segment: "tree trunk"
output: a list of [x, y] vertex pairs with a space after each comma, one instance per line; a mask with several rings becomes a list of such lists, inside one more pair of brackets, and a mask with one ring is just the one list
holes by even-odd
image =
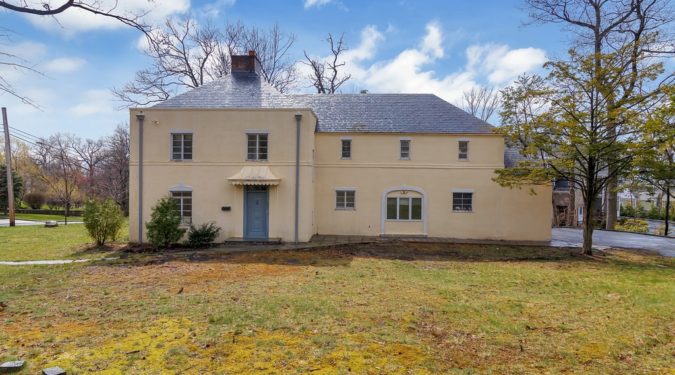
[[614, 230], [617, 220], [617, 204], [618, 200], [617, 183], [617, 178], [613, 176], [608, 182], [606, 190], [607, 200], [606, 211], [606, 224], [605, 228], [608, 230]]
[[583, 229], [583, 246], [581, 251], [582, 255], [592, 255], [592, 244], [593, 226], [593, 222], [594, 199], [590, 198], [587, 198], [584, 206], [585, 206]]
[[665, 209], [666, 209], [665, 216], [665, 221], [664, 236], [667, 237], [669, 232], [669, 221], [670, 201], [670, 185], [667, 185], [666, 188], [666, 195], [665, 193], [666, 198]]

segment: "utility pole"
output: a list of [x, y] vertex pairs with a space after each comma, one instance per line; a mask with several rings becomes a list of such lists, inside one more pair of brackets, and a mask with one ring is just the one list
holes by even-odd
[[5, 147], [6, 171], [7, 175], [8, 203], [9, 224], [11, 228], [15, 226], [15, 214], [14, 189], [12, 172], [11, 161], [11, 146], [10, 141], [9, 128], [7, 116], [7, 111], [5, 107], [2, 107], [2, 118], [4, 131]]

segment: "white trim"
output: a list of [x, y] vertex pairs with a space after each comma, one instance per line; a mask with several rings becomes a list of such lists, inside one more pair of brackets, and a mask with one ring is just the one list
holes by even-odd
[[192, 186], [188, 186], [183, 184], [184, 183], [181, 183], [169, 188], [170, 193], [171, 192], [191, 192], [193, 191]]
[[193, 130], [179, 129], [171, 129], [170, 132], [172, 134], [193, 134], [194, 132]]
[[348, 137], [344, 136], [346, 137], [341, 137], [340, 140], [350, 140], [351, 142], [352, 138], [353, 137]]
[[358, 190], [354, 187], [338, 187], [334, 188], [334, 191], [356, 191]]
[[475, 190], [473, 189], [454, 189], [453, 188], [452, 193], [475, 193]]
[[457, 142], [470, 142], [470, 139], [466, 138], [459, 138], [458, 137]]
[[412, 141], [412, 138], [410, 137], [399, 137], [399, 140], [403, 140]]
[[246, 129], [245, 132], [247, 134], [268, 134], [271, 132], [267, 129]]
[[[398, 186], [387, 189], [382, 193], [381, 200], [381, 209], [380, 232], [381, 235], [385, 235], [385, 222], [387, 221], [386, 217], [387, 203], [387, 197], [390, 193], [403, 190], [416, 192], [421, 195], [422, 203], [422, 215], [423, 231], [422, 235], [426, 236], [428, 223], [427, 222], [427, 199], [425, 191], [419, 187], [402, 185], [403, 186]], [[419, 222], [419, 219], [414, 221]], [[414, 220], [410, 220], [411, 222]]]

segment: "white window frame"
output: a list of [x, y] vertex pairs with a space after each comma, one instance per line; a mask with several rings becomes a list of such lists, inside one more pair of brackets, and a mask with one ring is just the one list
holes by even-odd
[[[470, 143], [468, 139], [459, 139], [458, 142], [458, 152], [457, 156], [459, 161], [468, 161], [469, 159], [469, 145]], [[463, 143], [467, 144], [466, 145], [466, 152], [462, 154], [461, 148], [461, 144]]]
[[[352, 157], [352, 140], [351, 138], [343, 137], [340, 141], [340, 151], [341, 159], [346, 160], [350, 160]], [[349, 156], [344, 156], [344, 144], [346, 141], [349, 145]]]
[[[269, 161], [269, 155], [270, 157], [269, 149], [270, 141], [269, 132], [263, 131], [256, 131], [246, 131], [246, 161], [265, 162]], [[262, 135], [266, 136], [266, 158], [261, 160], [260, 156], [260, 136]], [[248, 144], [250, 136], [256, 136], [255, 154], [255, 158], [250, 158], [249, 151], [249, 144]]]
[[[475, 194], [474, 190], [470, 189], [453, 189], [451, 195], [451, 204], [452, 212], [455, 213], [473, 213], [475, 210], [474, 211]], [[471, 205], [471, 209], [469, 210], [465, 210], [461, 209], [457, 210], [455, 209], [454, 200], [454, 196], [456, 193], [459, 194], [471, 194], [471, 199], [470, 203]]]
[[[400, 138], [399, 141], [399, 154], [400, 160], [410, 160], [411, 158], [411, 154], [412, 142], [411, 138]], [[407, 156], [403, 156], [403, 146], [404, 142], [407, 142]]]
[[[173, 199], [178, 201], [178, 208], [181, 221], [181, 225], [187, 226], [192, 224], [193, 211], [193, 196], [191, 188], [180, 185], [170, 189], [170, 197]], [[185, 201], [187, 198], [182, 195], [189, 192], [189, 203], [190, 207], [189, 211], [190, 215], [186, 217], [185, 212]], [[174, 196], [174, 194], [180, 194], [179, 197]]]
[[[410, 196], [406, 197], [398, 195], [400, 196], [388, 196], [386, 199], [387, 205], [389, 199], [396, 199], [396, 218], [388, 218], [388, 206], [386, 212], [387, 215], [386, 218], [387, 221], [396, 221], [415, 222], [422, 221], [424, 215], [423, 208], [423, 197], [414, 197]], [[420, 199], [420, 219], [413, 219], [412, 216], [412, 199]], [[401, 218], [401, 212], [400, 214], [401, 204], [401, 200], [408, 200], [408, 218]]]
[[[347, 211], [352, 210], [356, 210], [356, 189], [354, 188], [336, 188], [335, 191], [335, 210], [345, 210]], [[347, 193], [353, 193], [353, 206], [348, 208], [347, 203]], [[340, 193], [345, 193], [343, 205], [341, 206], [338, 205], [338, 198]]]
[[[171, 130], [169, 139], [170, 145], [169, 149], [171, 161], [192, 161], [194, 158], [194, 135], [192, 131], [184, 130]], [[180, 158], [174, 158], [174, 136], [181, 136]], [[191, 135], [190, 146], [191, 150], [189, 159], [185, 159], [185, 135]]]

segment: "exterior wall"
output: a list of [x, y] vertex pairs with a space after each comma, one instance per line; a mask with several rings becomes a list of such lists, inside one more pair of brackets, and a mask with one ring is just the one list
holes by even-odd
[[[548, 241], [551, 236], [551, 187], [534, 187], [537, 195], [531, 195], [529, 188], [509, 190], [492, 181], [495, 169], [503, 167], [504, 140], [499, 135], [462, 135], [333, 134], [321, 133], [316, 135], [316, 158], [315, 163], [317, 232], [321, 234], [357, 235], [411, 234], [468, 239], [486, 239]], [[424, 196], [423, 222], [383, 222], [386, 212], [383, 208], [385, 191], [398, 188], [421, 192]], [[335, 210], [335, 189], [347, 187], [356, 189], [355, 210]], [[473, 191], [473, 212], [452, 212], [452, 190]], [[399, 160], [399, 138], [411, 139], [411, 160]], [[352, 156], [350, 160], [341, 160], [340, 141], [343, 137], [352, 139]], [[469, 160], [461, 162], [458, 158], [458, 140], [469, 140]]]
[[[485, 135], [321, 133], [315, 134], [316, 116], [309, 110], [302, 110], [300, 206], [299, 241], [308, 241], [313, 234], [364, 235], [422, 235], [453, 238], [546, 241], [551, 237], [551, 187], [535, 187], [536, 195], [530, 195], [529, 188], [509, 190], [493, 182], [494, 170], [503, 167], [504, 140], [499, 135]], [[202, 109], [192, 110], [144, 109], [144, 163], [143, 222], [148, 222], [152, 207], [158, 199], [168, 195], [171, 187], [179, 185], [191, 186], [193, 194], [193, 223], [198, 224], [213, 221], [223, 228], [219, 241], [231, 237], [243, 237], [244, 189], [227, 181], [245, 166], [266, 164], [282, 183], [269, 189], [269, 236], [292, 242], [294, 220], [295, 110], [244, 110]], [[423, 215], [420, 221], [387, 221], [385, 208], [387, 193], [397, 194], [404, 189], [407, 195], [423, 197]], [[135, 116], [142, 110], [131, 110], [130, 214], [130, 241], [138, 241], [138, 124]], [[246, 161], [246, 132], [264, 131], [269, 133], [269, 160], [265, 162]], [[193, 135], [193, 161], [170, 161], [170, 135], [172, 131], [191, 131]], [[452, 212], [452, 190], [473, 191], [473, 212]], [[356, 189], [355, 210], [335, 210], [335, 189]], [[411, 139], [410, 160], [399, 159], [400, 139]], [[458, 160], [458, 140], [469, 140], [469, 160]], [[351, 138], [351, 159], [341, 160], [341, 138]], [[230, 212], [221, 211], [221, 206], [231, 206]]]
[[[194, 110], [142, 109], [145, 115], [144, 128], [144, 150], [143, 223], [149, 220], [152, 207], [159, 198], [169, 195], [171, 187], [181, 184], [192, 187], [193, 205], [193, 223], [198, 224], [213, 221], [223, 228], [218, 241], [231, 237], [243, 237], [243, 225], [244, 187], [231, 185], [227, 178], [236, 174], [245, 166], [266, 165], [281, 180], [280, 185], [269, 187], [269, 237], [281, 237], [285, 241], [292, 241], [294, 234], [295, 138], [296, 121], [294, 116], [297, 110]], [[300, 110], [303, 115], [301, 127], [299, 241], [308, 241], [315, 232], [313, 217], [314, 190], [312, 184], [312, 164], [316, 118], [310, 110]], [[138, 241], [138, 124], [136, 116], [142, 110], [131, 110], [130, 211], [130, 241]], [[172, 131], [193, 131], [193, 161], [171, 161], [170, 148], [170, 135]], [[268, 161], [246, 161], [246, 132], [268, 131]], [[227, 212], [221, 210], [221, 206], [230, 206], [231, 210]], [[144, 225], [143, 241], [147, 241]]]

